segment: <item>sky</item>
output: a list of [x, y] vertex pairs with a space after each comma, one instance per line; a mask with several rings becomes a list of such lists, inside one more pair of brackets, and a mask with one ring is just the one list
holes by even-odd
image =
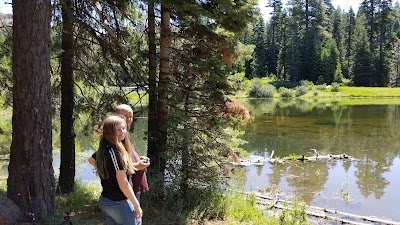
[[0, 0], [0, 12], [6, 14], [11, 14], [12, 12], [12, 8], [11, 4], [7, 4], [5, 3], [10, 3], [13, 1], [11, 0]]
[[[352, 7], [355, 13], [356, 11], [357, 13], [360, 3], [361, 5], [362, 0], [331, 0], [332, 4], [336, 10], [337, 9], [339, 5], [341, 9], [347, 12], [349, 11], [350, 7]], [[264, 18], [269, 18], [269, 14], [271, 10], [272, 9], [264, 6], [268, 5], [268, 0], [259, 0], [259, 6], [263, 15]], [[288, 1], [289, 0], [282, 0], [284, 4], [285, 5]]]
[[[350, 6], [352, 6], [354, 11], [356, 12], [362, 0], [331, 0], [333, 5], [336, 9], [338, 5], [339, 6], [344, 10], [347, 12], [349, 10]], [[0, 0], [0, 12], [2, 13], [11, 14], [12, 12], [12, 8], [11, 4], [4, 4], [7, 3], [11, 3], [12, 0]], [[271, 10], [264, 6], [266, 6], [268, 2], [268, 0], [259, 0], [259, 6], [265, 18], [269, 17], [269, 10]], [[287, 0], [283, 0], [283, 1], [286, 5]]]

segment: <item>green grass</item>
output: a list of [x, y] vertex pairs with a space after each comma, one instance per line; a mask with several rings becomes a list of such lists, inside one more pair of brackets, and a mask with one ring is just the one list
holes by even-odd
[[[400, 88], [379, 87], [353, 87], [341, 86], [340, 88], [339, 86], [339, 90], [344, 96], [353, 97], [400, 97]], [[331, 90], [330, 89], [329, 87], [326, 91], [327, 91]]]
[[[307, 225], [311, 224], [307, 221], [307, 215], [305, 211], [306, 207], [305, 203], [301, 203], [296, 198], [293, 204], [292, 209], [287, 208], [286, 210], [285, 208], [279, 218], [280, 222], [279, 224], [284, 225]], [[286, 208], [287, 207], [289, 205], [285, 204]]]
[[[261, 210], [259, 204], [253, 195], [245, 195], [239, 192], [233, 191], [200, 190], [191, 190], [186, 200], [175, 193], [166, 197], [162, 202], [146, 201], [143, 205], [145, 223], [150, 225], [163, 224], [213, 224], [213, 221], [221, 221], [216, 224], [228, 224], [237, 225], [241, 224], [256, 225], [267, 225], [296, 224], [296, 221], [301, 221], [307, 224], [305, 210], [297, 205], [294, 209], [285, 211], [280, 214], [267, 213]], [[180, 212], [179, 214], [174, 212]]]
[[78, 182], [75, 182], [75, 191], [67, 195], [60, 195], [56, 196], [56, 212], [54, 218], [45, 219], [45, 224], [52, 225], [56, 225], [60, 224], [63, 220], [64, 215], [68, 212], [70, 216], [72, 224], [93, 225], [99, 224], [104, 221], [104, 217], [101, 211], [98, 207], [98, 199], [100, 195], [101, 191], [101, 187], [87, 186], [82, 185]]
[[[171, 224], [213, 224], [214, 221], [218, 221], [217, 224], [228, 224], [237, 225], [241, 224], [256, 225], [265, 225], [298, 224], [297, 221], [301, 221], [301, 224], [306, 224], [305, 215], [305, 211], [301, 204], [295, 205], [293, 210], [285, 210], [279, 214], [260, 210], [260, 206], [253, 195], [247, 195], [234, 191], [220, 191], [208, 189], [193, 189], [188, 192], [187, 198], [183, 198], [177, 191], [169, 191], [164, 199], [160, 199], [152, 195], [152, 192], [142, 194], [142, 206], [144, 213], [143, 221], [148, 225]], [[93, 225], [102, 224], [104, 221], [104, 216], [98, 206], [98, 199], [100, 194], [101, 188], [92, 186], [85, 186], [76, 181], [75, 191], [67, 195], [60, 195], [56, 196], [56, 212], [54, 217], [50, 218], [44, 219], [43, 223], [49, 225], [57, 225], [63, 223], [63, 218], [68, 212], [72, 224]], [[5, 183], [1, 182], [1, 191], [5, 193]]]
[[[362, 87], [342, 86], [338, 86], [338, 91], [333, 91], [334, 85], [332, 85], [328, 88], [323, 88], [327, 85], [314, 85], [309, 82], [303, 82], [302, 85], [308, 89], [307, 93], [299, 97], [302, 98], [311, 98], [315, 97], [322, 98], [400, 98], [400, 87], [395, 88], [387, 87]], [[281, 87], [285, 87], [290, 89], [294, 89], [300, 85], [298, 82], [280, 81], [264, 79], [253, 79], [252, 81], [258, 82], [262, 81], [261, 84], [271, 84], [278, 89]], [[241, 97], [246, 92], [242, 92], [239, 97]], [[279, 95], [274, 95], [274, 98], [279, 97]]]
[[[201, 189], [193, 189], [189, 191], [186, 199], [181, 196], [179, 192], [173, 191], [168, 191], [164, 199], [160, 199], [151, 193], [142, 194], [141, 199], [141, 203], [144, 213], [143, 221], [148, 225], [171, 224], [183, 225], [190, 224], [203, 224], [209, 221], [219, 221], [225, 224], [280, 225], [283, 217], [287, 220], [292, 220], [296, 215], [292, 213], [286, 215], [278, 215], [269, 217], [260, 210], [254, 196], [249, 196], [236, 192], [231, 192]], [[56, 196], [56, 212], [54, 217], [45, 219], [43, 224], [54, 225], [59, 225], [68, 211], [72, 224], [96, 225], [104, 222], [104, 216], [99, 208], [97, 203], [101, 187], [85, 186], [76, 182], [75, 191], [68, 195]]]
[[276, 218], [269, 218], [265, 215], [257, 207], [257, 203], [254, 196], [242, 196], [244, 195], [239, 193], [233, 194], [233, 193], [226, 197], [225, 203], [222, 206], [225, 212], [224, 219], [231, 222], [233, 224], [252, 224], [256, 225], [269, 224], [276, 224]]

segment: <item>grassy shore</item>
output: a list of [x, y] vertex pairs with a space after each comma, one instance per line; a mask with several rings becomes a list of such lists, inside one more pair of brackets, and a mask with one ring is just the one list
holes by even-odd
[[[229, 224], [233, 225], [237, 224], [268, 225], [286, 225], [293, 224], [297, 221], [303, 221], [307, 225], [306, 216], [304, 209], [299, 207], [285, 213], [273, 215], [270, 212], [268, 215], [259, 208], [254, 196], [246, 196], [237, 192], [233, 192], [210, 190], [191, 190], [188, 194], [189, 198], [185, 199], [177, 192], [168, 192], [165, 198], [161, 200], [155, 197], [150, 193], [143, 194], [141, 202], [144, 213], [143, 220], [145, 224], [150, 225], [168, 224], [185, 225], [196, 225], [200, 224], [217, 225]], [[63, 217], [68, 213], [73, 224], [95, 225], [104, 223], [104, 216], [96, 204], [100, 193], [99, 187], [91, 187], [78, 184], [74, 193], [63, 196], [57, 196], [56, 201], [56, 213], [55, 217], [46, 219], [44, 223], [50, 225], [58, 225], [63, 221]]]
[[[288, 82], [280, 83], [268, 82], [260, 85], [275, 85], [276, 91], [272, 93], [264, 93], [267, 97], [265, 98], [271, 98], [275, 101], [280, 101], [280, 99], [285, 98], [295, 98], [307, 101], [316, 101], [324, 103], [330, 103], [334, 102], [340, 104], [393, 104], [400, 104], [400, 88], [382, 87], [357, 87], [333, 85], [315, 85], [308, 83], [302, 84], [301, 86], [297, 86], [293, 83]], [[251, 87], [247, 89], [239, 91], [231, 98], [252, 98], [249, 95]], [[280, 88], [287, 86], [287, 88]], [[258, 90], [262, 92], [264, 90]]]
[[332, 91], [332, 87], [326, 89], [325, 92], [327, 92], [333, 94], [333, 96], [336, 96], [335, 93], [337, 94], [341, 93], [341, 97], [362, 98], [400, 98], [400, 88], [380, 87], [354, 87], [343, 86], [339, 87], [339, 92], [333, 92]]

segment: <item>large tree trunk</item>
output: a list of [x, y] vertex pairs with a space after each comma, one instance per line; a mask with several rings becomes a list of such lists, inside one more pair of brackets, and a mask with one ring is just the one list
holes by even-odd
[[[154, 4], [154, 0], [149, 0], [148, 5], [148, 30], [149, 52], [149, 94], [148, 129], [148, 157], [153, 161], [156, 157], [158, 151], [157, 144], [157, 82], [157, 63], [156, 48], [155, 37], [156, 39], [155, 30], [155, 23]], [[152, 169], [156, 164], [151, 164]]]
[[61, 110], [60, 114], [61, 120], [61, 155], [60, 168], [59, 185], [58, 189], [61, 193], [66, 194], [73, 192], [74, 188], [75, 170], [75, 143], [74, 120], [74, 82], [73, 71], [74, 49], [74, 39], [73, 34], [74, 24], [72, 16], [73, 8], [73, 4], [72, 0], [62, 0], [62, 17], [63, 21], [62, 38], [62, 46], [63, 52], [61, 58]]
[[167, 134], [168, 112], [168, 91], [170, 79], [170, 59], [171, 55], [170, 16], [170, 8], [163, 3], [161, 6], [161, 19], [160, 42], [160, 68], [158, 88], [157, 115], [157, 123], [159, 131], [157, 136], [158, 146], [158, 151], [153, 161], [154, 166], [156, 166], [158, 172], [159, 184], [159, 188], [162, 194], [163, 193], [164, 185], [164, 172], [166, 164], [166, 160], [164, 154], [167, 150]]
[[13, 54], [12, 58], [13, 78], [13, 96], [12, 141], [9, 168], [9, 176], [7, 182], [7, 196], [11, 199], [26, 213], [34, 213], [35, 218], [39, 219], [45, 216], [53, 216], [55, 209], [55, 182], [52, 164], [52, 137], [50, 83], [50, 29], [51, 9], [50, 0], [39, 1], [35, 0], [13, 0]]

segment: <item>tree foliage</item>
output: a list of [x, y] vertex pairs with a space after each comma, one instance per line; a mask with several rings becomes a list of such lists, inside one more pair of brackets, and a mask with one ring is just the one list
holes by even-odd
[[[175, 1], [173, 2], [161, 2], [161, 15], [163, 15], [163, 7], [169, 7], [170, 16], [173, 27], [169, 30], [171, 39], [170, 45], [171, 51], [167, 60], [171, 62], [167, 79], [162, 79], [162, 63], [164, 50], [162, 49], [163, 29], [160, 30], [160, 72], [158, 84], [158, 102], [163, 101], [165, 102], [157, 105], [157, 117], [167, 116], [167, 123], [157, 121], [158, 127], [166, 126], [166, 130], [158, 130], [163, 137], [167, 137], [167, 147], [163, 147], [161, 136], [156, 136], [159, 142], [157, 152], [150, 150], [150, 156], [156, 159], [157, 170], [163, 174], [167, 171], [167, 180], [184, 193], [191, 187], [202, 187], [216, 184], [218, 172], [216, 166], [217, 153], [223, 144], [217, 139], [222, 137], [227, 123], [227, 118], [223, 116], [226, 99], [226, 94], [230, 93], [231, 88], [228, 82], [229, 72], [235, 57], [235, 50], [239, 40], [242, 36], [247, 25], [255, 21], [257, 10], [255, 1], [244, 1], [235, 3], [231, 1], [207, 1], [197, 2]], [[168, 110], [160, 111], [160, 107], [164, 107], [166, 102]], [[161, 89], [162, 85], [168, 85], [168, 89]], [[169, 32], [165, 28], [163, 32]]]
[[[361, 28], [356, 30], [356, 17], [367, 34], [369, 51], [372, 58], [372, 69], [376, 72], [364, 80], [372, 80], [362, 85], [375, 86], [388, 86], [393, 79], [395, 67], [392, 63], [393, 49], [397, 40], [393, 38], [399, 27], [400, 22], [398, 4], [394, 6], [390, 0], [381, 1], [373, 0], [365, 0], [360, 4], [357, 15], [351, 7], [347, 12], [339, 8], [335, 9], [330, 0], [292, 0], [288, 2], [286, 8], [281, 8], [281, 1], [272, 0], [266, 5], [272, 8], [271, 16], [267, 20], [265, 29], [260, 26], [265, 23], [261, 17], [257, 26], [252, 27], [243, 43], [255, 43], [254, 56], [246, 61], [246, 78], [265, 77], [274, 74], [280, 79], [294, 81], [309, 80], [315, 83], [323, 79], [328, 85], [334, 82], [342, 82], [343, 78], [351, 79], [358, 78], [363, 75], [354, 73], [359, 71], [359, 65], [355, 65], [359, 59], [356, 55], [362, 55], [358, 51], [365, 51], [360, 46], [356, 49], [356, 43], [361, 36]], [[265, 44], [262, 44], [261, 31], [265, 30]], [[268, 72], [261, 74], [260, 68]], [[260, 62], [266, 62], [259, 68]], [[359, 82], [353, 80], [354, 85]]]

